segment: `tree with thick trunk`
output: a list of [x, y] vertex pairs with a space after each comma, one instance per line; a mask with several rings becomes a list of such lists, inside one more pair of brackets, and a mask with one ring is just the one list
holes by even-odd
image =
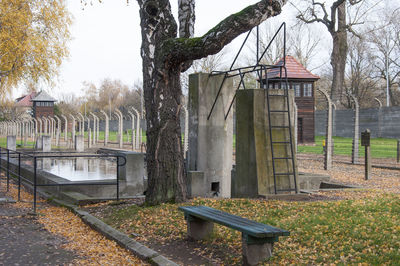
[[180, 74], [190, 66], [192, 61], [218, 52], [226, 45], [239, 35], [258, 25], [268, 18], [279, 14], [286, 0], [264, 0], [249, 6], [243, 10], [226, 18], [204, 35], [200, 37], [193, 38], [195, 18], [195, 0], [178, 0], [178, 19], [179, 27], [172, 14], [169, 0], [137, 0], [140, 10], [142, 38], [141, 54], [143, 61], [143, 81], [147, 126], [147, 154], [148, 188], [145, 201], [149, 204], [157, 204], [163, 202], [180, 202], [186, 200], [187, 195], [186, 186], [187, 187], [179, 120], [182, 105], [181, 98], [182, 94], [180, 80]]
[[343, 92], [345, 74], [346, 60], [348, 51], [347, 32], [351, 32], [356, 35], [352, 27], [363, 22], [357, 21], [361, 18], [357, 16], [353, 21], [349, 22], [348, 23], [346, 14], [347, 8], [346, 4], [353, 5], [360, 4], [363, 0], [337, 0], [332, 3], [329, 12], [326, 6], [325, 2], [320, 2], [312, 0], [309, 7], [304, 11], [299, 11], [297, 18], [308, 24], [311, 23], [318, 22], [324, 24], [327, 28], [332, 38], [332, 47], [331, 58], [332, 74], [331, 99], [335, 104], [339, 103], [342, 96], [345, 96]]

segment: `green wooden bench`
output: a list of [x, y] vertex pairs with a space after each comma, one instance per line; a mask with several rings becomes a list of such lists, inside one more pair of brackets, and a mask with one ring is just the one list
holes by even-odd
[[213, 229], [213, 224], [217, 223], [242, 232], [242, 242], [243, 264], [248, 265], [256, 265], [261, 261], [271, 256], [274, 242], [278, 241], [279, 236], [287, 236], [291, 233], [285, 230], [268, 225], [260, 223], [241, 217], [218, 210], [204, 206], [184, 206], [179, 208], [179, 210], [183, 211], [187, 222], [187, 231], [190, 238], [197, 240], [208, 238], [212, 233]]

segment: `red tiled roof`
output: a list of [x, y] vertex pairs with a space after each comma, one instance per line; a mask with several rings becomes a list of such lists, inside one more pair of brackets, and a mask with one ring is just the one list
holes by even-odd
[[[308, 70], [293, 57], [287, 54], [286, 59], [286, 66], [288, 79], [312, 79], [316, 80], [321, 78], [318, 76], [313, 74]], [[268, 75], [268, 79], [279, 78], [280, 78], [280, 68], [274, 68], [276, 69], [272, 69], [268, 70], [267, 75]], [[278, 66], [282, 66], [284, 61], [282, 57], [275, 65]], [[285, 78], [285, 73], [283, 69], [282, 70], [282, 78]]]
[[23, 96], [16, 99], [16, 106], [25, 107], [31, 107], [32, 105], [32, 104], [31, 100], [36, 96], [36, 92], [32, 92], [32, 93]]

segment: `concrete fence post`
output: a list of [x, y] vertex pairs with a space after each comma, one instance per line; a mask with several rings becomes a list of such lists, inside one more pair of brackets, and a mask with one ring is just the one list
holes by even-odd
[[119, 148], [123, 148], [123, 116], [121, 112], [117, 109], [115, 109], [115, 113], [118, 119], [119, 124], [118, 129], [118, 136]]
[[100, 111], [105, 117], [105, 124], [104, 141], [104, 146], [107, 146], [108, 142], [109, 134], [109, 117], [106, 113], [105, 111], [101, 110]]
[[358, 163], [359, 159], [359, 104], [357, 98], [353, 95], [349, 94], [348, 96], [351, 98], [355, 105], [354, 120], [354, 134], [353, 138], [352, 155], [352, 163], [354, 164]]
[[326, 135], [325, 142], [326, 148], [324, 154], [324, 169], [329, 171], [332, 167], [332, 102], [327, 92], [324, 91], [320, 89], [316, 89], [325, 97], [327, 104], [327, 114], [326, 131]]
[[90, 126], [88, 129], [88, 148], [91, 148], [91, 142], [92, 132]]
[[64, 141], [67, 142], [68, 140], [68, 120], [66, 116], [65, 115], [61, 115], [61, 116], [64, 120]]
[[142, 135], [141, 137], [140, 120], [140, 116], [138, 111], [133, 107], [132, 106], [131, 110], [135, 113], [136, 117], [136, 130], [135, 134], [136, 142], [136, 149], [140, 149], [141, 141]]
[[54, 118], [49, 116], [48, 118], [50, 122], [49, 124], [50, 126], [50, 135], [53, 139], [55, 135], [54, 128], [55, 130], [55, 122]]
[[72, 147], [76, 147], [75, 146], [76, 137], [75, 139], [76, 133], [76, 121], [75, 117], [71, 114], [70, 115], [72, 121], [71, 125], [72, 123], [71, 130], [71, 137], [72, 137], [71, 141]]
[[93, 143], [94, 145], [97, 144], [98, 139], [97, 138], [97, 130], [98, 132], [97, 121], [98, 117], [92, 112], [89, 113], [93, 116]]
[[38, 117], [37, 120], [39, 123], [39, 127], [38, 136], [42, 135], [43, 131], [43, 124], [42, 119]]
[[87, 129], [88, 133], [89, 133], [89, 129], [91, 133], [89, 137], [89, 134], [88, 135], [88, 142], [91, 142], [90, 146], [91, 145], [93, 144], [92, 139], [93, 136], [92, 135], [93, 132], [91, 127], [90, 126], [90, 120], [89, 116], [86, 117], [87, 121]]
[[52, 123], [52, 133], [51, 133], [54, 139], [56, 136], [56, 119], [55, 121], [54, 117], [50, 117], [50, 119]]
[[[136, 145], [135, 144], [135, 136], [134, 132], [135, 124], [135, 116], [132, 112], [128, 110], [128, 114], [130, 115], [131, 119], [131, 125], [132, 135], [131, 140], [132, 150], [134, 150]], [[128, 138], [129, 140], [129, 137]]]
[[57, 121], [56, 134], [56, 145], [57, 147], [60, 146], [60, 142], [61, 126], [61, 120], [57, 115], [53, 116], [55, 117]]
[[85, 134], [85, 130], [84, 125], [85, 120], [84, 116], [80, 113], [78, 113], [78, 117], [80, 118], [79, 121], [80, 122], [79, 125], [79, 129], [80, 135], [84, 135]]
[[378, 98], [374, 98], [374, 99], [378, 104], [379, 108], [378, 106], [378, 131], [377, 136], [378, 138], [382, 137], [382, 128], [381, 130], [382, 124], [382, 103]]
[[8, 136], [7, 137], [7, 149], [14, 151], [16, 151], [16, 136], [14, 135], [10, 135]]

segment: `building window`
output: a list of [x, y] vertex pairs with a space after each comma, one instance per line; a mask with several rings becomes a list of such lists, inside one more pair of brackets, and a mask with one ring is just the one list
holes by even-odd
[[286, 89], [287, 87], [287, 83], [285, 82], [281, 82], [281, 87], [282, 89]]
[[304, 83], [303, 86], [303, 96], [306, 97], [310, 97], [314, 96], [312, 94], [312, 83]]
[[293, 85], [293, 86], [295, 97], [301, 97], [301, 93], [300, 84], [296, 83], [294, 84]]
[[274, 84], [273, 83], [269, 83], [268, 85], [269, 89], [273, 89], [274, 88]]

